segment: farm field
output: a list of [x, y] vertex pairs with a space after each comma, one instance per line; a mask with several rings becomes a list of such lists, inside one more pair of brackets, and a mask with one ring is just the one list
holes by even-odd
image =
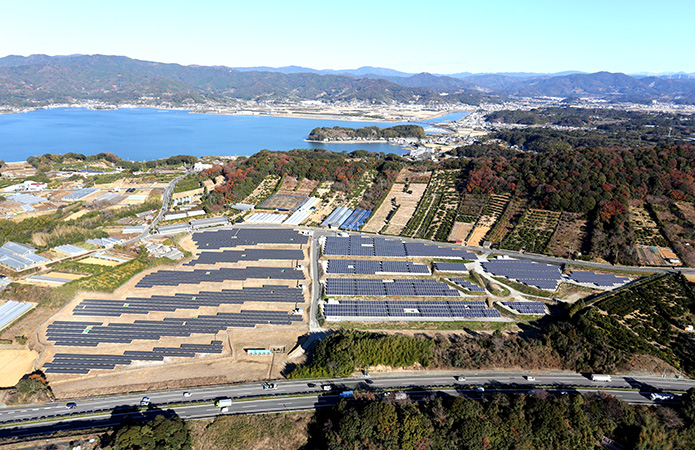
[[280, 176], [272, 175], [267, 177], [255, 188], [253, 192], [241, 202], [247, 204], [257, 205], [261, 203], [271, 195], [274, 191], [281, 179]]
[[372, 170], [367, 170], [362, 176], [360, 180], [354, 187], [347, 197], [347, 201], [343, 206], [350, 208], [358, 208], [363, 198], [365, 193], [372, 185], [376, 176], [376, 171]]
[[416, 209], [414, 214], [401, 233], [402, 236], [423, 238], [425, 239], [446, 240], [453, 226], [458, 210], [460, 195], [456, 189], [456, 184], [460, 171], [453, 171], [437, 170], [433, 174], [427, 187]]
[[527, 200], [516, 198], [512, 198], [507, 204], [502, 214], [494, 226], [488, 234], [486, 240], [490, 241], [492, 245], [500, 244], [512, 231], [521, 218], [527, 206]]
[[315, 188], [319, 185], [319, 181], [309, 180], [305, 178], [300, 180], [296, 178], [288, 176], [285, 176], [281, 186], [277, 193], [278, 194], [295, 195], [307, 197], [313, 192]]
[[556, 230], [546, 248], [546, 253], [560, 257], [567, 257], [568, 253], [573, 253], [582, 251], [584, 244], [588, 238], [587, 226], [588, 222], [585, 214], [564, 212], [560, 215], [560, 221]]
[[663, 232], [663, 235], [673, 247], [671, 248], [676, 254], [683, 264], [691, 267], [695, 266], [695, 222], [692, 221], [693, 217], [693, 206], [683, 202], [674, 202], [670, 200], [662, 198], [648, 197], [648, 201], [656, 219], [657, 224]]
[[491, 194], [487, 199], [487, 202], [481, 213], [481, 215], [478, 219], [467, 243], [468, 245], [477, 246], [481, 246], [488, 233], [494, 226], [497, 221], [504, 211], [510, 199], [510, 195], [508, 194], [499, 195], [495, 194]]
[[515, 250], [523, 250], [535, 253], [544, 253], [560, 219], [560, 213], [550, 211], [533, 209], [529, 208], [523, 214], [514, 230], [502, 241], [500, 247], [504, 249]]
[[647, 246], [660, 246], [664, 247], [668, 246], [667, 242], [661, 234], [656, 223], [651, 217], [649, 213], [644, 207], [644, 202], [640, 200], [632, 200], [630, 203], [629, 213], [630, 223], [634, 231], [636, 244]]
[[389, 193], [375, 213], [373, 213], [368, 223], [363, 227], [363, 231], [376, 233], [382, 231], [386, 234], [399, 235], [410, 219], [415, 211], [421, 198], [425, 191], [427, 186], [426, 184], [414, 183], [407, 184], [403, 183], [394, 183]]

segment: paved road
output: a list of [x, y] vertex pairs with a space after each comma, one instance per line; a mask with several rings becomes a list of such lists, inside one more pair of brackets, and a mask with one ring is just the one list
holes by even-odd
[[[212, 405], [217, 398], [235, 398], [229, 413], [252, 413], [289, 410], [312, 409], [330, 400], [332, 393], [345, 390], [364, 389], [418, 391], [423, 387], [438, 388], [452, 387], [462, 392], [467, 392], [483, 385], [487, 393], [499, 389], [507, 389], [511, 386], [523, 390], [531, 389], [535, 386], [548, 386], [553, 389], [583, 392], [587, 389], [594, 391], [598, 389], [612, 392], [616, 389], [626, 389], [615, 391], [616, 395], [631, 403], [651, 403], [648, 393], [661, 390], [672, 391], [684, 391], [695, 386], [695, 380], [666, 378], [615, 376], [611, 382], [593, 382], [583, 375], [565, 372], [557, 373], [535, 373], [533, 381], [526, 379], [524, 374], [511, 372], [427, 372], [420, 374], [402, 374], [382, 375], [366, 378], [331, 379], [310, 381], [280, 381], [276, 390], [264, 390], [260, 383], [207, 387], [127, 394], [98, 398], [75, 399], [76, 407], [68, 411], [65, 401], [0, 408], [0, 423], [19, 419], [26, 420], [46, 418], [53, 420], [66, 420], [70, 413], [102, 412], [93, 418], [111, 416], [126, 408], [137, 407], [144, 396], [149, 397], [153, 406], [185, 402], [205, 402], [205, 404], [185, 405], [173, 408], [184, 418], [208, 417], [221, 412]], [[269, 395], [299, 395], [300, 393], [309, 397], [257, 399], [253, 397]], [[322, 390], [322, 385], [331, 385], [334, 389], [328, 393]], [[456, 381], [454, 377], [463, 375], [467, 379], [462, 382]], [[184, 396], [184, 392], [188, 392], [191, 396]]]
[[193, 171], [187, 170], [185, 174], [175, 178], [170, 182], [162, 195], [162, 205], [157, 215], [146, 229], [139, 235], [133, 238], [120, 245], [129, 245], [150, 236], [150, 232], [155, 228], [157, 224], [164, 216], [168, 211], [168, 206], [177, 183], [191, 173]]

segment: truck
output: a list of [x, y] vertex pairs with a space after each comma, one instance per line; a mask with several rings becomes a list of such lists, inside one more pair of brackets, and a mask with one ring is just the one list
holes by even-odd
[[599, 374], [592, 374], [591, 376], [591, 380], [593, 381], [606, 382], [611, 382], [613, 378], [609, 375]]
[[674, 399], [674, 395], [673, 394], [665, 393], [651, 393], [650, 398], [653, 401], [665, 401]]
[[354, 391], [344, 391], [339, 394], [340, 398], [350, 398], [354, 397]]
[[231, 406], [232, 403], [232, 399], [228, 398], [224, 398], [226, 399], [220, 399], [215, 402], [215, 406], [219, 408], [222, 408]]

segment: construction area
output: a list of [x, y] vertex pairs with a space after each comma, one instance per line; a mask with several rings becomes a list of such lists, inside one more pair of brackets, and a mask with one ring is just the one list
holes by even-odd
[[231, 228], [191, 234], [181, 244], [194, 255], [171, 268], [154, 268], [139, 274], [111, 294], [83, 292], [39, 328], [40, 341], [46, 347], [37, 364], [46, 374], [56, 394], [67, 397], [88, 392], [116, 392], [135, 387], [181, 386], [279, 377], [289, 352], [296, 345], [298, 337], [308, 332], [310, 237], [291, 229]]

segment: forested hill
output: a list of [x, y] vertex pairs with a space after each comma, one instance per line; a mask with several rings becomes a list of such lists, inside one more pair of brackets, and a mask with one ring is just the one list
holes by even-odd
[[393, 127], [381, 128], [374, 126], [365, 127], [357, 129], [337, 126], [333, 127], [319, 127], [312, 130], [307, 139], [314, 141], [325, 141], [349, 139], [373, 140], [395, 138], [409, 138], [407, 137], [421, 138], [425, 138], [425, 131], [421, 126], [415, 125], [398, 125]]
[[[188, 103], [202, 103], [208, 101], [248, 100], [267, 101], [278, 100], [365, 101], [376, 103], [400, 102], [405, 103], [441, 102], [443, 98], [431, 90], [402, 86], [382, 79], [360, 78], [338, 75], [323, 75], [312, 73], [290, 73], [240, 71], [218, 66], [188, 66], [142, 61], [120, 56], [82, 55], [63, 57], [51, 57], [43, 55], [35, 55], [28, 57], [9, 56], [0, 59], [0, 78], [2, 85], [0, 92], [0, 105], [33, 106], [51, 103], [96, 100], [116, 103], [135, 101], [144, 97], [157, 99], [161, 102]], [[480, 98], [480, 94], [466, 94], [464, 99], [470, 102]], [[446, 101], [457, 101], [456, 96], [450, 97]]]

